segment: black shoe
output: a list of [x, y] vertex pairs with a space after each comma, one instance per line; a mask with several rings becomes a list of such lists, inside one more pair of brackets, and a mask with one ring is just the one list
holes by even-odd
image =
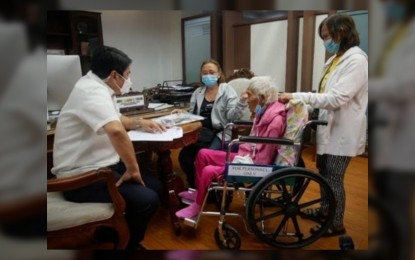
[[148, 250], [141, 244], [139, 243], [134, 245], [130, 244], [128, 245], [126, 249], [126, 250], [131, 251], [139, 251]]

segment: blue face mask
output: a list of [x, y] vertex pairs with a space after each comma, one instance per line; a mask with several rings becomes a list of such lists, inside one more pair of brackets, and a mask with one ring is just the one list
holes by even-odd
[[207, 87], [211, 87], [217, 84], [218, 79], [219, 78], [215, 75], [207, 74], [209, 75], [203, 75], [202, 77], [202, 81]]
[[332, 54], [334, 54], [338, 52], [340, 45], [340, 44], [335, 42], [331, 39], [327, 39], [329, 40], [324, 41], [324, 45], [327, 51], [328, 52]]
[[386, 18], [390, 19], [391, 21], [398, 22], [402, 21], [406, 14], [406, 10], [405, 6], [400, 3], [394, 2], [395, 1], [390, 1], [386, 3], [384, 9]]
[[262, 115], [264, 112], [264, 108], [258, 104], [255, 109], [255, 114], [258, 115]]

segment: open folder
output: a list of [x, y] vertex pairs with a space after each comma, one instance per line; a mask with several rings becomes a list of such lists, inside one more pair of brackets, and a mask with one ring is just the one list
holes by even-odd
[[170, 127], [172, 128], [168, 128], [166, 132], [152, 133], [145, 132], [140, 130], [132, 130], [128, 132], [131, 141], [173, 141], [173, 139], [181, 138], [183, 135], [183, 131], [181, 127]]

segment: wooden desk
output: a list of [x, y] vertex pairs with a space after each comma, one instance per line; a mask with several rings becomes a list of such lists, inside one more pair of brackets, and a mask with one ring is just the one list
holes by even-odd
[[171, 158], [171, 149], [178, 149], [196, 142], [202, 126], [201, 122], [194, 122], [187, 124], [181, 126], [183, 130], [183, 137], [169, 141], [134, 141], [133, 146], [136, 151], [149, 151], [154, 152], [158, 155], [157, 164], [157, 171], [161, 180], [166, 188], [166, 191], [164, 201], [167, 204], [173, 229], [177, 236], [180, 232], [180, 224], [179, 220], [174, 213], [179, 209], [179, 203], [177, 193], [184, 190], [184, 185], [182, 179], [178, 175], [173, 172], [173, 166]]
[[[136, 141], [132, 143], [136, 152], [140, 152], [145, 151], [154, 152], [158, 155], [157, 164], [157, 171], [160, 179], [163, 183], [165, 188], [165, 197], [161, 199], [167, 207], [168, 205], [171, 222], [176, 236], [180, 231], [180, 223], [175, 214], [179, 207], [179, 202], [176, 194], [184, 189], [184, 184], [180, 177], [173, 172], [173, 166], [171, 158], [171, 149], [178, 149], [196, 142], [202, 126], [201, 122], [195, 122], [187, 124], [181, 126], [183, 130], [183, 137], [170, 141]], [[47, 133], [47, 149], [48, 157], [47, 161], [48, 165], [48, 174], [50, 174], [50, 170], [52, 166], [52, 157], [54, 137], [55, 130], [49, 130]], [[172, 109], [168, 109], [165, 111], [158, 111], [151, 113], [132, 116], [133, 117], [152, 118], [162, 116], [170, 113]]]

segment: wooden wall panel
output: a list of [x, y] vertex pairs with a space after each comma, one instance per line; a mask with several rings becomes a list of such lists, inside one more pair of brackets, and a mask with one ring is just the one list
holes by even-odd
[[301, 84], [301, 92], [308, 92], [312, 91], [313, 69], [314, 48], [315, 24], [315, 11], [304, 11], [303, 41], [302, 60]]
[[287, 47], [286, 70], [285, 92], [296, 92], [297, 77], [298, 57], [299, 32], [299, 15], [298, 17], [299, 12], [293, 11], [289, 11], [287, 21], [288, 19], [287, 38]]
[[250, 25], [245, 25], [243, 26], [235, 26], [234, 29], [234, 64], [234, 69], [246, 67], [244, 68], [250, 68], [250, 40], [251, 36], [250, 29]]

